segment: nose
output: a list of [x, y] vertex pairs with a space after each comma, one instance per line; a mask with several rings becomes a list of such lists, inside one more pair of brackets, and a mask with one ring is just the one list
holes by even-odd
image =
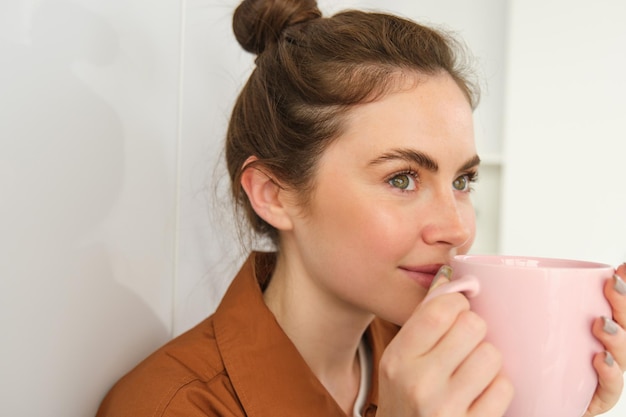
[[443, 196], [441, 196], [433, 201], [426, 226], [422, 231], [424, 241], [430, 245], [439, 245], [450, 246], [451, 248], [468, 247], [472, 243], [475, 232], [475, 215], [473, 207], [470, 201], [458, 201], [453, 193]]

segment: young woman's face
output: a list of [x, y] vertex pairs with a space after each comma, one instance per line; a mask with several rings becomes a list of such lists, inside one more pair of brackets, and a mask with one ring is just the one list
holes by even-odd
[[295, 217], [293, 229], [283, 241], [290, 256], [295, 255], [316, 293], [343, 309], [372, 313], [401, 325], [426, 294], [433, 276], [441, 265], [449, 262], [451, 256], [468, 251], [475, 235], [475, 219], [470, 193], [479, 160], [475, 148], [471, 107], [461, 90], [448, 74], [420, 78], [419, 82], [374, 102], [357, 106], [350, 111], [345, 132], [329, 146], [320, 159], [315, 179], [315, 187], [306, 212]]

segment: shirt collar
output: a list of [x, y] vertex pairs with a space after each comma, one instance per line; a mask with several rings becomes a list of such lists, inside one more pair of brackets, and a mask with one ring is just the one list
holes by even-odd
[[[216, 340], [229, 377], [248, 416], [255, 417], [268, 417], [301, 415], [303, 410], [307, 410], [307, 415], [334, 416], [346, 417], [344, 413], [310, 369], [298, 351], [264, 303], [260, 282], [266, 283], [275, 265], [275, 254], [253, 252], [231, 284], [215, 314], [214, 321]], [[397, 327], [377, 319], [368, 327], [367, 336], [373, 359], [371, 388], [364, 409], [375, 409], [377, 403], [378, 381], [378, 361], [386, 345], [397, 331]]]

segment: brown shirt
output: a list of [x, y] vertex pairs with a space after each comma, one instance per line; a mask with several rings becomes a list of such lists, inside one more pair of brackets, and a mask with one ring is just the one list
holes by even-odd
[[[115, 385], [102, 402], [97, 417], [193, 417], [201, 416], [300, 417], [309, 416], [322, 417], [346, 417], [342, 410], [312, 372], [265, 304], [262, 297], [262, 283], [266, 281], [273, 268], [275, 255], [267, 253], [252, 253], [231, 284], [215, 313], [192, 329], [169, 342], [142, 362]], [[385, 347], [398, 330], [396, 326], [376, 318], [365, 333], [372, 352], [373, 366], [371, 388], [362, 414], [366, 417], [375, 416], [377, 400], [378, 361]]]

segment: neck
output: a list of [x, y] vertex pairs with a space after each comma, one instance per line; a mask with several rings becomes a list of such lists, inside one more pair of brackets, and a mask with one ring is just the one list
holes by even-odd
[[357, 352], [362, 336], [374, 316], [348, 305], [317, 286], [297, 263], [287, 261], [284, 256], [279, 255], [275, 269], [269, 284], [264, 293], [265, 302], [282, 328], [292, 341], [312, 371], [341, 407], [348, 415], [352, 414], [352, 408], [358, 392], [360, 381], [360, 368]]

